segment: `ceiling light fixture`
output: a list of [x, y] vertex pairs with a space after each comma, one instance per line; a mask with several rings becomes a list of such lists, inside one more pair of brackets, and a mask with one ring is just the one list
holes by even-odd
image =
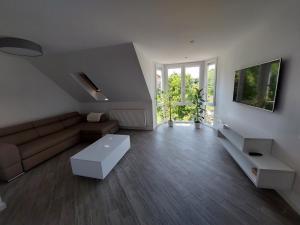
[[5, 53], [14, 55], [23, 56], [36, 57], [41, 56], [43, 55], [43, 51], [41, 46], [31, 41], [19, 38], [9, 37], [3, 37], [1, 38], [0, 39], [0, 51], [4, 52]]

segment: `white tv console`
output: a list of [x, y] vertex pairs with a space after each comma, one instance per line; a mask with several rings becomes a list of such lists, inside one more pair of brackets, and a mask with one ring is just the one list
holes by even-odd
[[[218, 130], [218, 136], [220, 141], [229, 153], [241, 168], [254, 184], [257, 188], [284, 189], [290, 189], [293, 184], [295, 175], [295, 171], [291, 168], [276, 158], [272, 154], [272, 145], [273, 139], [267, 136], [259, 137], [262, 135], [257, 132], [251, 133], [244, 133], [233, 129], [227, 125], [223, 125], [223, 127]], [[262, 153], [262, 156], [251, 156], [247, 153], [254, 152]]]

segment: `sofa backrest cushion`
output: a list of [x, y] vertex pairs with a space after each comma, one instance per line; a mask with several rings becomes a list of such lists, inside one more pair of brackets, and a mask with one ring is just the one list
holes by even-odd
[[39, 137], [39, 135], [35, 129], [30, 129], [26, 130], [16, 133], [5, 136], [0, 137], [0, 143], [5, 143], [18, 145], [23, 144], [27, 142], [31, 141]]
[[31, 123], [23, 123], [25, 124], [16, 125], [8, 127], [2, 128], [0, 130], [0, 137], [5, 136], [19, 132], [33, 128], [33, 124]]
[[63, 116], [59, 115], [61, 116], [57, 116], [44, 119], [39, 120], [32, 122], [32, 123], [35, 128], [39, 127], [44, 126], [55, 123], [60, 121], [60, 118]]
[[59, 131], [64, 129], [64, 127], [62, 123], [60, 122], [55, 122], [57, 123], [53, 123], [43, 126], [37, 127], [36, 129], [37, 131], [40, 136], [45, 136]]
[[109, 115], [105, 113], [105, 114], [102, 115], [100, 121], [100, 122], [104, 122], [109, 121]]
[[60, 120], [62, 121], [72, 117], [79, 116], [81, 115], [77, 112], [70, 112], [72, 113], [67, 113], [60, 116]]
[[59, 131], [71, 126], [78, 124], [82, 121], [82, 116], [77, 112], [74, 112], [61, 115], [40, 120], [35, 121], [14, 126], [12, 126], [0, 129], [0, 143], [5, 143], [10, 144], [21, 145], [31, 141], [39, 137], [48, 135]]
[[78, 124], [82, 122], [82, 118], [79, 114], [78, 116], [71, 117], [62, 121], [62, 123], [65, 129], [66, 128], [67, 128], [74, 125]]

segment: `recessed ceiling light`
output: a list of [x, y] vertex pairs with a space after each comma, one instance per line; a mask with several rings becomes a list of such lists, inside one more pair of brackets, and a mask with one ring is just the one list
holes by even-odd
[[110, 99], [106, 98], [103, 100], [107, 101]]

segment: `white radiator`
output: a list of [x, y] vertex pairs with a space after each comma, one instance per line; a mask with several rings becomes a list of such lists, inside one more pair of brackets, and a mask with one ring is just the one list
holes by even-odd
[[110, 118], [113, 119], [118, 120], [119, 122], [120, 127], [127, 128], [146, 128], [147, 124], [147, 118], [146, 111], [143, 109], [112, 109], [109, 114]]

